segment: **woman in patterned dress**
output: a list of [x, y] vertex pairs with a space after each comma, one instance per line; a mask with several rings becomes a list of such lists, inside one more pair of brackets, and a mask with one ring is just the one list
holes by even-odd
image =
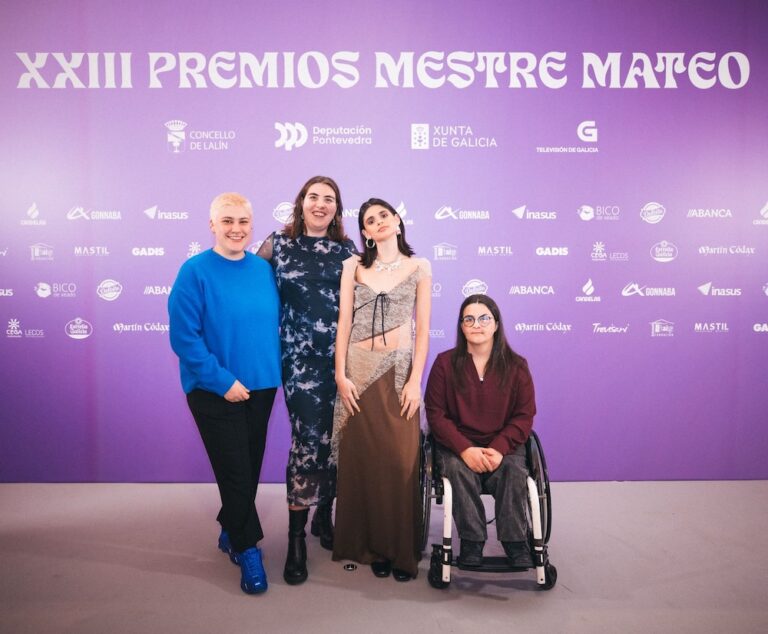
[[328, 550], [333, 548], [332, 506], [336, 491], [336, 468], [331, 459], [331, 439], [334, 403], [336, 395], [333, 364], [338, 313], [339, 283], [343, 261], [357, 252], [353, 242], [346, 237], [342, 224], [343, 206], [338, 186], [332, 178], [317, 176], [310, 179], [301, 189], [295, 200], [292, 220], [283, 230], [270, 235], [259, 248], [259, 254], [272, 263], [282, 304], [281, 335], [283, 388], [291, 424], [291, 446], [286, 473], [287, 499], [289, 510], [289, 542], [284, 574], [285, 581], [292, 586], [307, 580], [305, 528], [310, 506], [316, 506], [311, 526], [312, 534], [321, 537], [321, 545]]
[[333, 560], [351, 559], [371, 566], [376, 577], [387, 577], [391, 572], [397, 581], [406, 581], [416, 576], [420, 555], [419, 428], [420, 386], [427, 355], [431, 293], [431, 268], [428, 260], [412, 257], [413, 251], [406, 241], [402, 221], [392, 206], [380, 199], [370, 199], [360, 209], [359, 226], [365, 249], [363, 255], [345, 260], [342, 275], [336, 354], [336, 379], [338, 391], [334, 415], [334, 453], [338, 458], [338, 497]]

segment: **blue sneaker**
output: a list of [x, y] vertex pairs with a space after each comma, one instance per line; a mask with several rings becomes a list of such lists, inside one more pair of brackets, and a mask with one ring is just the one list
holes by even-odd
[[268, 587], [266, 575], [262, 561], [262, 551], [258, 548], [253, 547], [247, 549], [238, 555], [241, 569], [241, 588], [245, 593], [252, 594], [264, 593]]
[[218, 541], [218, 548], [223, 552], [228, 555], [232, 563], [239, 566], [238, 556], [236, 552], [232, 548], [228, 532], [222, 529]]

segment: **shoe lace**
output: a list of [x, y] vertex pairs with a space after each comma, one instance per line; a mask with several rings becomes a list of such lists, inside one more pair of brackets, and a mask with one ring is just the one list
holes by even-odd
[[258, 576], [261, 577], [261, 570], [259, 553], [255, 548], [247, 550], [241, 554], [241, 561], [246, 573], [250, 577]]

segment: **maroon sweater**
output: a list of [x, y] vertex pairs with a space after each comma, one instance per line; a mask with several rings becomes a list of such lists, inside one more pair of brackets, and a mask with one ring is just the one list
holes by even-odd
[[472, 446], [492, 447], [504, 455], [514, 452], [518, 446], [525, 443], [531, 431], [536, 410], [533, 381], [527, 365], [517, 366], [511, 369], [506, 386], [499, 386], [496, 372], [487, 372], [482, 383], [470, 355], [464, 367], [464, 387], [459, 391], [455, 385], [451, 361], [452, 349], [438, 355], [431, 369], [427, 385], [425, 400], [427, 418], [433, 435], [440, 444], [457, 454]]

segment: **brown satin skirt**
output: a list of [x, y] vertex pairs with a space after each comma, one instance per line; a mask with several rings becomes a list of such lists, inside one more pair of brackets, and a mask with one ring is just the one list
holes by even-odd
[[419, 486], [419, 412], [408, 420], [400, 415], [400, 407], [394, 381], [396, 371], [393, 367], [368, 387], [358, 400], [361, 410], [348, 419], [340, 439], [338, 462], [337, 495], [333, 560], [349, 559], [366, 565], [383, 558], [390, 560], [393, 566], [416, 576], [420, 552], [420, 541], [422, 516]]

